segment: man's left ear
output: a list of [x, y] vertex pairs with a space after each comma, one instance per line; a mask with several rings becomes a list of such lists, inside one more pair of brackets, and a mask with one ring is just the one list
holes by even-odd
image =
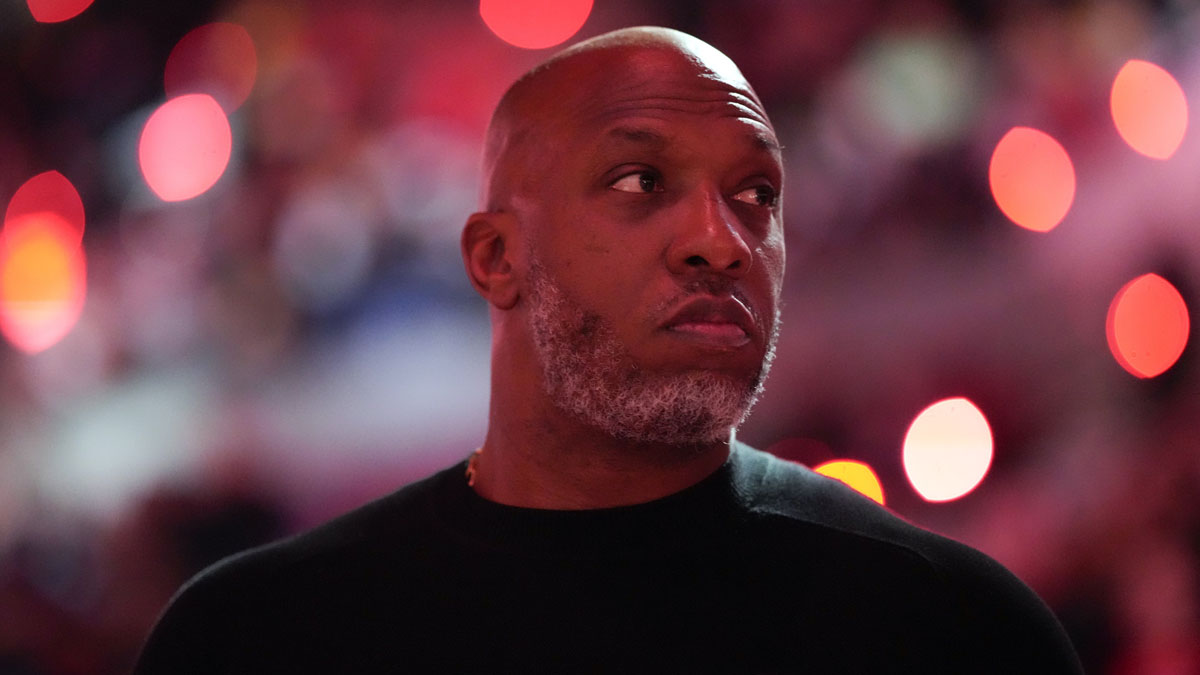
[[464, 227], [461, 239], [461, 249], [466, 273], [476, 291], [498, 309], [512, 309], [519, 297], [519, 284], [514, 272], [512, 256], [515, 252], [515, 243], [517, 224], [513, 214], [505, 212], [477, 212], [469, 217]]

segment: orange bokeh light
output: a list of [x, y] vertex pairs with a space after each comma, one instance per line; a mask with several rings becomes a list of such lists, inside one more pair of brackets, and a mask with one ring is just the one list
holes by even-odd
[[1151, 158], [1167, 159], [1178, 149], [1186, 132], [1188, 117], [1188, 107], [1184, 92], [1173, 76], [1158, 65], [1140, 60], [1130, 60], [1120, 69], [1113, 82], [1110, 100], [1112, 117], [1118, 133], [1132, 149]]
[[1166, 280], [1156, 274], [1146, 274], [1131, 281], [1118, 291], [1109, 308], [1106, 324], [1108, 345], [1117, 362], [1127, 371], [1140, 378], [1152, 378], [1166, 371], [1179, 359], [1187, 343], [1190, 327], [1187, 307], [1178, 290]]
[[1014, 127], [1001, 138], [992, 155], [989, 167], [989, 184], [996, 204], [1005, 215], [1017, 225], [1037, 232], [1046, 232], [1058, 225], [1066, 215], [1074, 199], [1076, 184], [1074, 168], [1067, 152], [1056, 140], [1044, 132], [1026, 127]]
[[814, 471], [823, 475], [842, 481], [855, 490], [867, 496], [881, 505], [885, 503], [882, 485], [874, 471], [866, 464], [858, 461], [850, 460], [832, 460], [817, 466]]
[[31, 178], [19, 187], [8, 204], [4, 219], [5, 223], [13, 222], [22, 217], [41, 212], [53, 212], [72, 228], [75, 234], [76, 245], [81, 242], [85, 224], [85, 216], [82, 200], [73, 185], [67, 178], [57, 171], [47, 171]]
[[40, 352], [56, 343], [74, 327], [82, 310], [86, 289], [86, 263], [74, 226], [55, 213], [41, 212], [21, 216], [5, 224], [4, 235], [0, 240], [0, 330], [13, 345], [28, 353]]
[[917, 416], [907, 431], [903, 447], [903, 463], [908, 479], [916, 491], [927, 501], [936, 502], [950, 501], [966, 495], [979, 485], [989, 470], [993, 454], [993, 441], [990, 428], [982, 412], [968, 399], [959, 397], [941, 400], [929, 406]]
[[92, 4], [94, 0], [27, 0], [27, 4], [35, 20], [42, 23], [53, 23], [65, 21], [79, 15]]
[[220, 105], [208, 94], [189, 94], [169, 100], [155, 111], [147, 121], [141, 135], [138, 151], [140, 168], [148, 185], [163, 201], [179, 201], [196, 197], [211, 188], [222, 175], [229, 162], [232, 149], [232, 138], [230, 125]]
[[237, 23], [217, 22], [199, 26], [182, 37], [172, 50], [167, 60], [164, 73], [164, 86], [168, 98], [194, 93], [208, 94], [218, 101], [227, 113], [234, 111], [247, 99], [253, 87], [257, 73], [257, 57], [254, 44], [248, 31]]
[[480, 16], [491, 31], [503, 40], [515, 46], [530, 49], [542, 49], [562, 43], [576, 33], [583, 25], [591, 13], [593, 0], [480, 0]]

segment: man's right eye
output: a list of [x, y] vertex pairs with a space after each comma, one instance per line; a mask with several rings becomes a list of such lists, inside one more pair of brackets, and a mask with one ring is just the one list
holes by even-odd
[[637, 193], [663, 192], [663, 188], [660, 180], [654, 172], [643, 170], [627, 174], [614, 181], [609, 187], [617, 191]]

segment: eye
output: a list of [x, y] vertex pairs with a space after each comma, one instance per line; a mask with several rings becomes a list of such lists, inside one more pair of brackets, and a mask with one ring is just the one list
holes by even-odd
[[774, 206], [777, 200], [777, 194], [774, 188], [768, 185], [758, 185], [741, 191], [735, 194], [733, 198], [739, 201], [750, 204], [759, 206], [768, 207]]
[[644, 170], [628, 174], [619, 178], [609, 185], [609, 189], [625, 192], [642, 193], [663, 192], [663, 187], [661, 181], [657, 174], [651, 171]]

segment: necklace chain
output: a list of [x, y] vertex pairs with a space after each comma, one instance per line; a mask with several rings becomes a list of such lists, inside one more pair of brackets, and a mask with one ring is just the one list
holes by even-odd
[[465, 473], [467, 480], [468, 486], [473, 487], [475, 483], [477, 475], [477, 466], [479, 458], [482, 452], [482, 447], [478, 447], [472, 454], [468, 462]]

